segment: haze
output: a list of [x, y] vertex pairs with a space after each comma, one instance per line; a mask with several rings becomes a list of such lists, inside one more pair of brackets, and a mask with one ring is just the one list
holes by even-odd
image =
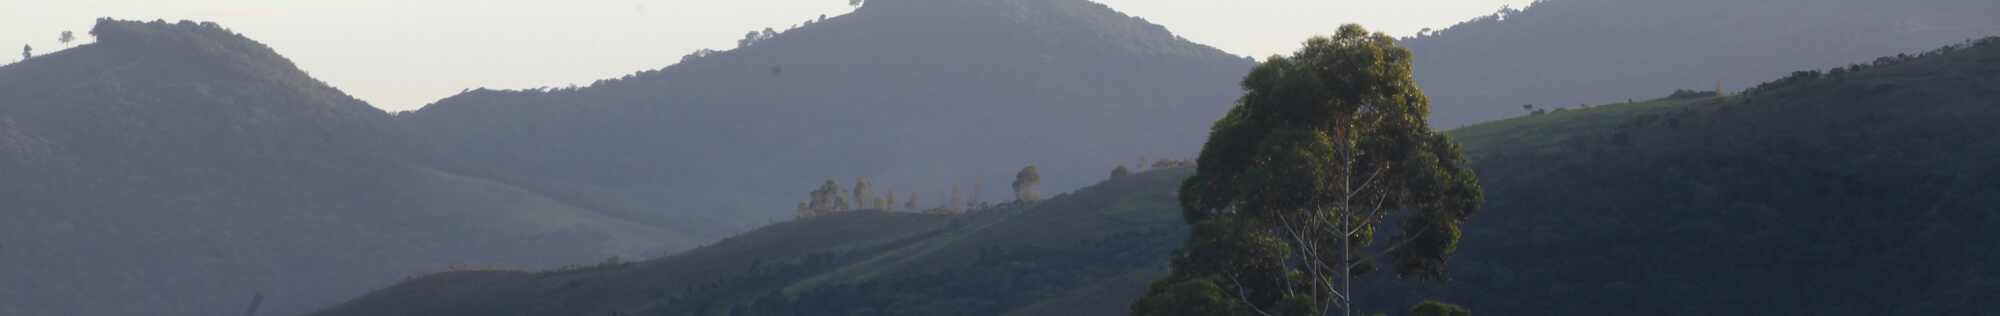
[[[853, 8], [838, 0], [715, 0], [461, 1], [197, 1], [84, 0], [80, 1], [38, 1], [0, 11], [0, 45], [31, 45], [39, 55], [65, 47], [55, 40], [62, 30], [77, 32], [77, 45], [94, 40], [87, 34], [95, 17], [135, 20], [212, 21], [269, 45], [318, 78], [380, 108], [392, 111], [412, 110], [470, 88], [514, 89], [579, 85], [670, 65], [688, 53], [705, 48], [720, 50], [732, 49], [745, 32], [770, 27], [781, 31], [804, 21], [851, 12]], [[1395, 36], [1410, 36], [1425, 28], [1440, 28], [1508, 6], [1525, 7], [1529, 0], [1308, 1], [1303, 0], [1200, 1], [1196, 0], [1098, 0], [1119, 11], [1166, 26], [1177, 35], [1236, 54], [1261, 58], [1294, 50], [1301, 38], [1329, 32], [1342, 23], [1360, 23]]]

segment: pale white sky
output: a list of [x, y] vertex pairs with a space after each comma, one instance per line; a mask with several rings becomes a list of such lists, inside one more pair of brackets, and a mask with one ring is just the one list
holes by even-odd
[[[11, 47], [32, 44], [37, 55], [64, 48], [56, 39], [62, 30], [75, 31], [79, 44], [94, 40], [86, 33], [98, 16], [129, 20], [213, 21], [272, 47], [314, 76], [380, 108], [394, 111], [414, 109], [472, 87], [506, 89], [577, 85], [669, 65], [688, 53], [702, 48], [731, 49], [745, 32], [769, 27], [782, 30], [822, 14], [832, 17], [853, 11], [844, 0], [582, 0], [560, 1], [472, 0], [316, 0], [278, 1], [210, 0], [62, 0], [7, 4], [0, 12], [0, 47], [9, 47], [1, 61], [21, 58]], [[1343, 23], [1356, 23], [1400, 37], [1428, 28], [1440, 28], [1511, 5], [1520, 9], [1532, 0], [1096, 0], [1129, 15], [1142, 17], [1192, 41], [1214, 46], [1234, 54], [1260, 57], [1292, 51], [1306, 37], [1330, 32]]]

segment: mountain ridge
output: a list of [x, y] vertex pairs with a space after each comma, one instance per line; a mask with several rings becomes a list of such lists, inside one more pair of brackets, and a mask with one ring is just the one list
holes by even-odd
[[1033, 163], [1052, 175], [1044, 184], [1051, 190], [1067, 190], [1088, 182], [1092, 174], [1141, 155], [1178, 156], [1194, 153], [1203, 127], [1235, 98], [1235, 82], [1250, 61], [1172, 36], [1163, 28], [1082, 0], [985, 0], [933, 2], [885, 1], [781, 33], [751, 34], [738, 49], [693, 54], [674, 65], [584, 87], [511, 91], [473, 90], [396, 117], [397, 121], [426, 138], [446, 155], [469, 161], [484, 176], [553, 195], [573, 204], [594, 205], [615, 216], [716, 238], [793, 214], [784, 197], [803, 198], [812, 186], [832, 177], [845, 183], [864, 176], [885, 189], [936, 197], [953, 184], [970, 189], [976, 183], [1007, 183], [1001, 176]]
[[[693, 238], [588, 212], [524, 190], [437, 170], [448, 165], [407, 140], [388, 114], [307, 75], [270, 48], [212, 23], [131, 22], [104, 19], [91, 32], [101, 40], [0, 67], [0, 176], [1, 241], [0, 282], [16, 286], [0, 287], [0, 315], [94, 315], [117, 314], [192, 315], [238, 310], [253, 293], [266, 293], [265, 312], [296, 313], [392, 282], [397, 276], [470, 261], [529, 266], [553, 265], [614, 255], [639, 255], [696, 244]], [[549, 249], [525, 254], [506, 245]]]
[[1415, 77], [1433, 100], [1433, 126], [1456, 127], [1527, 113], [1522, 104], [1548, 109], [1612, 103], [1657, 94], [1659, 89], [1713, 90], [1717, 85], [1730, 92], [1783, 77], [1796, 69], [1818, 69], [1907, 52], [1928, 50], [2000, 33], [2000, 18], [1979, 12], [2000, 12], [2000, 4], [1979, 1], [1793, 0], [1743, 2], [1719, 0], [1667, 2], [1629, 0], [1541, 0], [1522, 8], [1503, 11], [1398, 41], [1415, 52]]

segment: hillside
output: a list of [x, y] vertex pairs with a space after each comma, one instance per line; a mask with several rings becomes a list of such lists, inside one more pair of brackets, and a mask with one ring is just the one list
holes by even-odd
[[[462, 171], [541, 192], [574, 205], [707, 238], [720, 238], [793, 215], [794, 205], [827, 178], [847, 183], [863, 177], [906, 198], [913, 191], [932, 197], [950, 186], [1001, 188], [1020, 167], [1037, 163], [1047, 176], [1044, 189], [1063, 192], [1092, 182], [1110, 166], [1129, 164], [1142, 154], [1183, 156], [1195, 153], [1208, 124], [1240, 93], [1236, 83], [1251, 61], [1181, 39], [1161, 27], [1084, 0], [988, 0], [960, 1], [872, 0], [852, 13], [746, 39], [744, 47], [690, 55], [672, 66], [574, 88], [497, 91], [477, 88], [396, 117], [398, 122], [434, 143], [440, 154], [468, 163]], [[986, 196], [1006, 195], [1005, 190], [987, 190]]]
[[1466, 144], [1488, 195], [1485, 211], [1466, 228], [1451, 285], [1375, 283], [1387, 296], [1381, 306], [1405, 306], [1423, 298], [1460, 303], [1484, 315], [1569, 314], [1673, 315], [1678, 314], [1888, 315], [1969, 314], [1999, 309], [2000, 281], [1989, 270], [2000, 261], [1992, 245], [1999, 244], [2000, 171], [1990, 163], [2000, 152], [1994, 122], [2000, 122], [2000, 38], [1987, 38], [1968, 45], [1847, 66], [1829, 71], [1801, 71], [1738, 95], [1609, 105], [1471, 125], [1450, 132]]
[[[1490, 122], [1452, 130], [1479, 171], [1489, 204], [1466, 225], [1449, 283], [1415, 283], [1377, 274], [1357, 283], [1363, 311], [1398, 311], [1426, 298], [1458, 303], [1483, 315], [1667, 315], [1671, 314], [1900, 315], [1963, 314], [2000, 309], [1990, 298], [2000, 294], [1994, 274], [2000, 223], [2000, 170], [1988, 164], [2000, 150], [1995, 123], [2000, 117], [2000, 38], [1987, 38], [1974, 44], [1822, 72], [1805, 70], [1736, 95], [1692, 95], [1584, 108]], [[962, 216], [851, 212], [772, 225], [705, 248], [658, 260], [556, 272], [455, 272], [419, 277], [315, 315], [604, 314], [724, 315], [738, 310], [766, 315], [866, 314], [909, 315], [944, 312], [984, 315], [1116, 314], [1159, 273], [1165, 252], [1186, 235], [1175, 215], [1173, 188], [1189, 169], [1147, 171], [1025, 208]]]
[[1719, 82], [1728, 93], [1780, 78], [1797, 69], [1818, 69], [1960, 43], [1965, 39], [2000, 34], [2000, 1], [1793, 0], [1743, 1], [1720, 0], [1664, 1], [1630, 0], [1543, 0], [1528, 6], [1465, 22], [1400, 42], [1416, 53], [1415, 77], [1433, 102], [1432, 125], [1447, 129], [1526, 113], [1524, 103], [1547, 109], [1619, 102], [1675, 89], [1711, 90]]
[[943, 309], [966, 315], [994, 315], [1039, 302], [1062, 300], [1074, 289], [1079, 293], [1107, 293], [1103, 297], [1135, 297], [1162, 265], [1160, 260], [1184, 234], [1171, 193], [1193, 168], [1149, 170], [1036, 203], [1011, 205], [965, 215], [924, 214], [870, 210], [844, 212], [773, 224], [701, 248], [655, 260], [602, 264], [546, 271], [492, 270], [445, 272], [415, 278], [312, 315], [598, 315], [610, 314], [651, 315], [721, 314], [736, 309], [754, 310], [760, 315], [813, 315], [871, 310], [886, 315], [910, 315]]
[[522, 266], [544, 266], [693, 246], [693, 238], [583, 210], [522, 189], [483, 179], [440, 171], [445, 164], [405, 138], [389, 115], [310, 77], [272, 49], [210, 23], [127, 22], [104, 19], [91, 32], [99, 41], [0, 67], [0, 211], [0, 285], [0, 315], [208, 315], [241, 313], [258, 292], [264, 296], [261, 313], [298, 314], [387, 284], [404, 276], [466, 262]]

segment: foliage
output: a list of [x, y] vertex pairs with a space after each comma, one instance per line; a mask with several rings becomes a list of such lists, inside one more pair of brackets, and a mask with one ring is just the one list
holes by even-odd
[[1131, 315], [1140, 316], [1211, 316], [1244, 315], [1243, 308], [1238, 300], [1223, 296], [1223, 290], [1208, 279], [1190, 279], [1172, 283], [1167, 279], [1158, 279], [1149, 285], [1148, 293], [1160, 293], [1135, 299], [1131, 305]]
[[1028, 165], [1016, 174], [1016, 178], [1012, 185], [1017, 201], [1026, 202], [1032, 202], [1041, 200], [1041, 196], [1033, 188], [1041, 184], [1041, 176], [1036, 165]]
[[1470, 316], [1470, 311], [1463, 308], [1458, 305], [1427, 300], [1417, 304], [1411, 308], [1407, 315], [1412, 316]]
[[797, 218], [823, 215], [850, 210], [852, 205], [840, 186], [835, 180], [828, 179], [822, 186], [810, 192], [809, 201], [801, 203]]
[[[1349, 280], [1374, 268], [1364, 250], [1385, 218], [1399, 218], [1398, 231], [1383, 250], [1392, 257], [1395, 275], [1426, 280], [1450, 280], [1444, 269], [1459, 239], [1458, 226], [1478, 208], [1481, 197], [1475, 178], [1449, 137], [1426, 126], [1427, 102], [1410, 77], [1410, 52], [1395, 45], [1393, 38], [1351, 24], [1342, 26], [1336, 37], [1314, 37], [1290, 57], [1272, 57], [1244, 78], [1245, 95], [1225, 117], [1217, 121], [1198, 161], [1197, 173], [1182, 184], [1180, 199], [1185, 221], [1194, 227], [1185, 245], [1176, 251], [1167, 285], [1205, 278], [1256, 313], [1329, 310], [1337, 306], [1351, 314], [1356, 293], [1348, 286]], [[1156, 287], [1148, 296], [1169, 294]]]

